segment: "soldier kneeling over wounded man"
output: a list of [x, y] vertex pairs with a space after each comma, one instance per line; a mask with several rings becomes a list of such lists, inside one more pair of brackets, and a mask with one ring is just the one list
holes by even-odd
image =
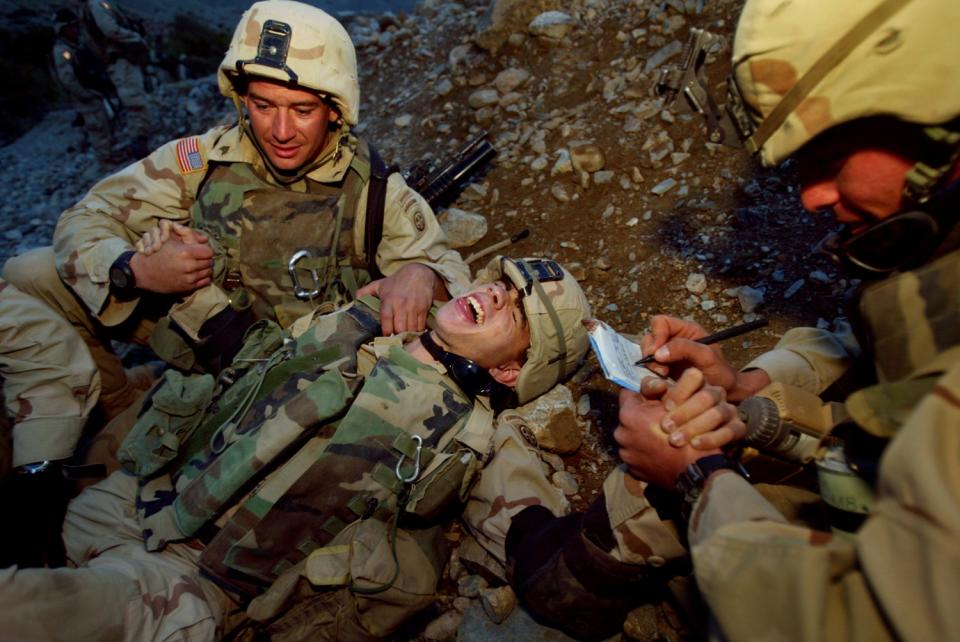
[[63, 542], [75, 568], [0, 570], [0, 629], [16, 640], [153, 640], [218, 638], [288, 640], [375, 640], [393, 635], [407, 618], [431, 604], [448, 556], [442, 530], [459, 514], [472, 535], [503, 566], [522, 603], [541, 621], [584, 638], [618, 630], [628, 609], [666, 579], [685, 551], [642, 496], [643, 486], [617, 467], [606, 480], [602, 492], [584, 513], [571, 514], [562, 493], [548, 482], [535, 450], [499, 409], [545, 394], [577, 368], [589, 343], [582, 322], [591, 312], [578, 282], [554, 260], [497, 258], [482, 271], [472, 291], [441, 306], [424, 335], [380, 339], [378, 300], [367, 296], [332, 314], [305, 317], [285, 331], [268, 319], [253, 325], [233, 363], [216, 377], [167, 370], [117, 454], [124, 467], [71, 502], [65, 522]]

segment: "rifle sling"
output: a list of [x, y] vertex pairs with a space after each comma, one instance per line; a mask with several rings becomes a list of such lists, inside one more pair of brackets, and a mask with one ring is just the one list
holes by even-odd
[[364, 248], [371, 279], [375, 280], [383, 277], [376, 262], [377, 250], [382, 239], [386, 192], [388, 179], [391, 174], [397, 171], [396, 167], [387, 167], [375, 148], [370, 144], [369, 149], [371, 169], [368, 187], [364, 240]]

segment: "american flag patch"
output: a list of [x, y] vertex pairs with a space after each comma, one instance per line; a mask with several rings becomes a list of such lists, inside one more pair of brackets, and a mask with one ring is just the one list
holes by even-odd
[[178, 142], [176, 148], [177, 160], [181, 174], [190, 173], [204, 169], [205, 163], [200, 151], [197, 137], [190, 137], [192, 138], [183, 139]]

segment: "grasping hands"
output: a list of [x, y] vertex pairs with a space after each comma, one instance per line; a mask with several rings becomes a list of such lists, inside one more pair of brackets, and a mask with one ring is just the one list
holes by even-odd
[[191, 292], [211, 283], [213, 270], [212, 260], [213, 252], [209, 245], [209, 240], [205, 234], [181, 224], [162, 219], [158, 224], [146, 232], [136, 244], [137, 253], [131, 258], [130, 263], [139, 289], [157, 293], [172, 293]]

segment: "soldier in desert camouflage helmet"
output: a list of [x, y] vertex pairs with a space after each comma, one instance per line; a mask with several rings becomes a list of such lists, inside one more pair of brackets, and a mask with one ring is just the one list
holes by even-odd
[[[706, 333], [697, 325], [668, 317], [656, 318], [644, 345], [668, 371], [689, 381], [668, 391], [662, 383], [644, 382], [645, 397], [626, 392], [621, 394], [620, 425], [615, 434], [624, 459], [642, 479], [684, 490], [691, 512], [689, 535], [697, 580], [725, 639], [771, 638], [817, 640], [956, 639], [960, 634], [953, 598], [960, 592], [960, 566], [954, 544], [960, 532], [960, 230], [960, 44], [960, 5], [952, 0], [859, 0], [852, 2], [748, 0], [735, 39], [728, 115], [747, 145], [767, 166], [795, 157], [800, 176], [800, 201], [808, 211], [830, 210], [847, 231], [825, 241], [826, 248], [870, 283], [859, 296], [859, 339], [804, 327], [788, 331], [774, 349], [735, 373], [718, 351], [692, 341]], [[743, 422], [733, 421], [716, 431], [717, 418], [701, 410], [705, 392], [740, 400], [776, 380], [820, 394], [859, 358], [869, 360], [874, 375], [856, 382], [860, 387], [843, 404], [849, 418], [833, 429], [832, 437], [840, 440], [851, 477], [857, 472], [875, 496], [856, 512], [825, 492], [834, 534], [792, 525], [732, 469], [718, 448], [744, 435]], [[697, 367], [679, 373], [680, 361]], [[717, 112], [711, 122], [720, 123], [727, 115]]]
[[[371, 172], [371, 146], [350, 131], [358, 123], [360, 99], [354, 48], [343, 26], [319, 8], [286, 0], [268, 0], [255, 3], [242, 17], [218, 73], [221, 91], [238, 106], [239, 123], [174, 141], [95, 185], [81, 202], [63, 213], [54, 234], [54, 245], [10, 260], [4, 269], [8, 280], [59, 310], [76, 327], [90, 347], [103, 379], [102, 405], [111, 417], [130, 405], [142, 391], [131, 383], [111, 347], [111, 340], [146, 342], [163, 358], [179, 367], [216, 369], [228, 361], [251, 321], [267, 317], [285, 324], [320, 305], [339, 305], [359, 294], [377, 293], [383, 302], [381, 313], [385, 333], [423, 329], [430, 304], [464, 288], [470, 277], [458, 253], [450, 249], [429, 205], [394, 172], [386, 181], [381, 243], [368, 251], [365, 245], [367, 203]], [[134, 244], [150, 229], [170, 239], [158, 252], [135, 253]]]
[[[548, 482], [535, 448], [521, 437], [520, 415], [503, 412], [496, 422], [493, 408], [509, 389], [523, 402], [546, 392], [577, 368], [589, 344], [582, 321], [590, 316], [589, 306], [577, 282], [552, 260], [494, 258], [471, 292], [440, 307], [426, 334], [369, 342], [378, 331], [377, 299], [368, 296], [335, 313], [313, 317], [282, 336], [274, 324], [258, 323], [231, 368], [215, 383], [210, 376], [168, 373], [120, 451], [125, 470], [86, 490], [71, 504], [63, 537], [75, 569], [0, 573], [0, 628], [20, 641], [45, 640], [70, 632], [79, 640], [211, 639], [235, 624], [227, 615], [240, 604], [246, 605], [248, 635], [271, 640], [376, 640], [391, 636], [408, 617], [431, 604], [445, 563], [443, 527], [459, 509], [469, 530], [500, 564], [509, 565], [520, 595], [538, 612], [546, 600], [567, 611], [572, 632], [595, 635], [648, 582], [660, 578], [667, 560], [684, 553], [673, 534], [661, 524], [637, 485], [618, 468], [586, 515], [571, 514], [562, 493]], [[541, 566], [556, 583], [540, 588], [535, 578]]]
[[79, 16], [69, 9], [59, 9], [54, 16], [54, 30], [55, 36], [52, 55], [55, 78], [82, 118], [84, 137], [89, 143], [99, 161], [106, 163], [111, 160], [114, 136], [113, 127], [120, 105], [116, 97], [116, 89], [106, 72], [106, 65], [98, 55], [82, 41]]
[[82, 32], [82, 40], [100, 60], [109, 81], [114, 88], [113, 105], [117, 110], [112, 137], [115, 143], [120, 143], [109, 158], [114, 164], [140, 157], [149, 152], [148, 142], [155, 125], [157, 115], [150, 94], [153, 89], [147, 76], [150, 59], [149, 45], [146, 40], [146, 30], [141, 20], [112, 0], [78, 0], [74, 5], [79, 18], [78, 25]]

